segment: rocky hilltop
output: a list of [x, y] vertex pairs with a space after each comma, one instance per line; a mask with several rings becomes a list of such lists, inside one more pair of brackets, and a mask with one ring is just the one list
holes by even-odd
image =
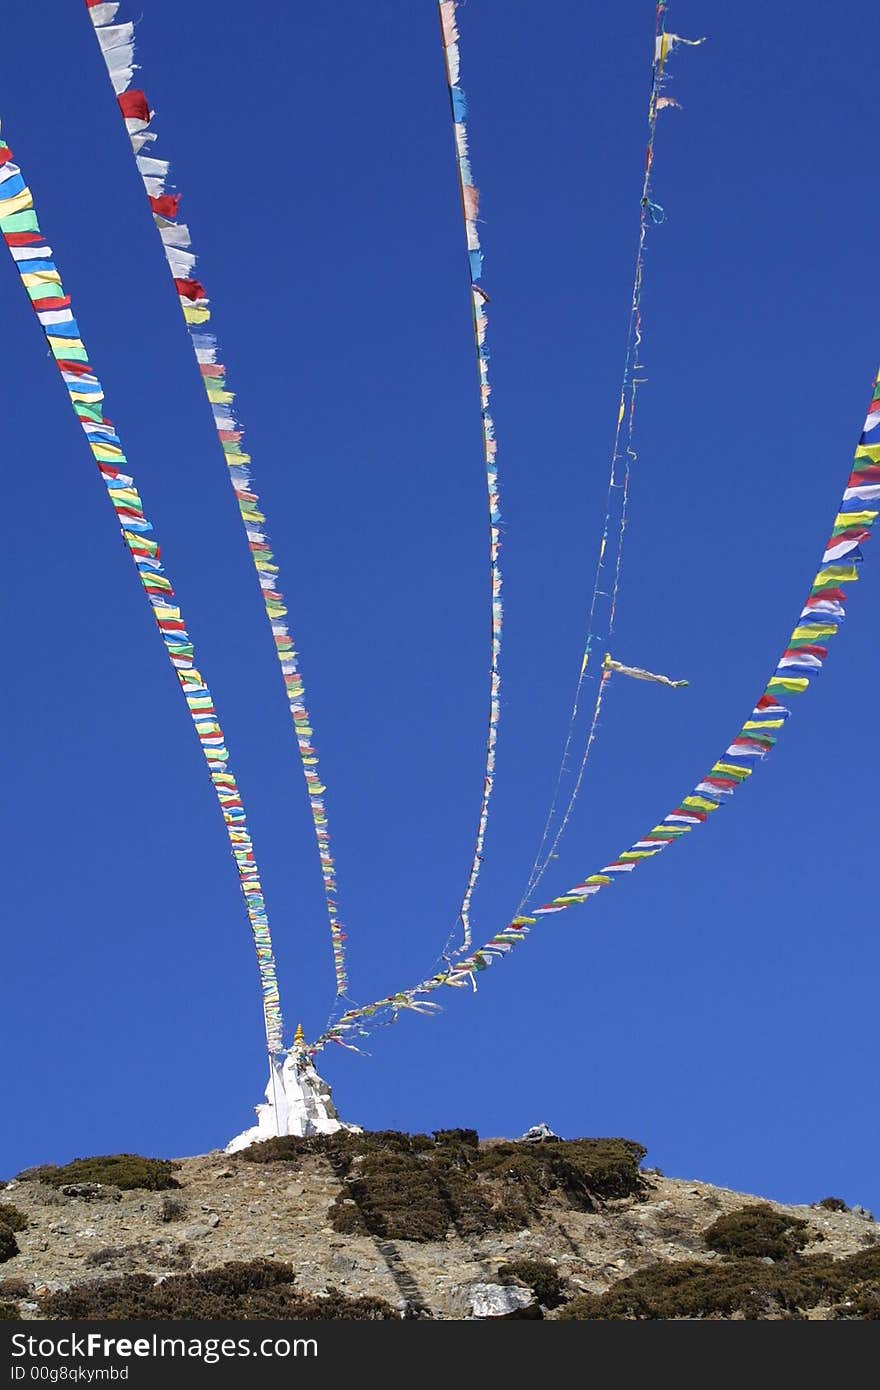
[[218, 1153], [171, 1162], [123, 1155], [30, 1170], [7, 1184], [0, 1197], [0, 1314], [14, 1318], [114, 1317], [603, 1318], [880, 1318], [880, 1231], [869, 1213], [830, 1197], [812, 1207], [788, 1207], [699, 1182], [669, 1178], [641, 1166], [643, 1147], [626, 1140], [479, 1141], [473, 1131], [440, 1131], [432, 1137], [388, 1133], [270, 1140], [233, 1157]]

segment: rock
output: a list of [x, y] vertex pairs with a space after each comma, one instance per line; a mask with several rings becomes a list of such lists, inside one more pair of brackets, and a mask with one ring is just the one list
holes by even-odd
[[540, 1308], [531, 1289], [517, 1285], [501, 1285], [492, 1283], [477, 1282], [461, 1287], [465, 1304], [474, 1318], [493, 1318], [504, 1319], [534, 1317], [541, 1317]]
[[120, 1189], [112, 1185], [93, 1182], [84, 1182], [62, 1186], [61, 1191], [64, 1196], [87, 1201], [109, 1201], [120, 1202], [122, 1195]]
[[542, 1122], [537, 1125], [530, 1127], [520, 1138], [518, 1142], [541, 1142], [549, 1140], [555, 1140], [559, 1138], [546, 1123]]
[[214, 1228], [219, 1224], [219, 1216], [214, 1221], [208, 1220], [196, 1223], [181, 1229], [181, 1236], [184, 1241], [195, 1240], [203, 1238], [211, 1233]]
[[856, 1204], [851, 1209], [852, 1214], [858, 1216], [867, 1221], [874, 1222], [875, 1218], [873, 1212], [863, 1206]]

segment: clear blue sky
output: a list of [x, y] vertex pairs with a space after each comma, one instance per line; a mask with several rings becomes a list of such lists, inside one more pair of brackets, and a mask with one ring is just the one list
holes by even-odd
[[[450, 927], [467, 872], [482, 773], [488, 624], [484, 490], [464, 249], [437, 19], [433, 0], [249, 10], [228, 0], [149, 0], [137, 34], [146, 85], [194, 234], [286, 584], [325, 773], [355, 997], [364, 1000], [420, 979]], [[747, 716], [791, 630], [828, 536], [880, 354], [876, 280], [876, 11], [863, 0], [830, 12], [816, 1], [725, 7], [676, 0], [669, 29], [710, 41], [672, 57], [673, 92], [685, 109], [662, 117], [654, 191], [669, 221], [650, 236], [638, 463], [615, 656], [690, 679], [683, 693], [618, 681], [590, 777], [548, 892], [558, 891], [624, 848], [689, 790]], [[664, 1170], [799, 1202], [831, 1194], [880, 1206], [876, 1169], [876, 738], [880, 556], [870, 545], [844, 630], [769, 762], [714, 823], [591, 904], [547, 923], [434, 1021], [412, 1018], [376, 1035], [366, 1061], [334, 1049], [323, 1060], [344, 1115], [372, 1128], [474, 1125], [485, 1135], [515, 1134], [543, 1119], [564, 1135], [627, 1134]], [[5, 931], [2, 1172], [86, 1153], [127, 1150], [174, 1155], [209, 1150], [245, 1126], [266, 1082], [257, 970], [225, 836], [191, 725], [96, 473], [10, 263], [0, 264], [6, 520], [2, 553]], [[507, 620], [498, 786], [475, 922], [488, 933], [511, 916], [536, 847], [564, 733], [598, 538], [628, 305], [643, 155], [653, 5], [555, 1], [539, 8], [470, 0], [460, 15], [474, 168], [481, 191], [504, 511]], [[259, 597], [186, 335], [89, 23], [76, 2], [7, 14], [2, 127], [29, 179], [221, 712], [264, 873], [288, 1023], [319, 1031], [330, 1007], [331, 960], [306, 796]]]

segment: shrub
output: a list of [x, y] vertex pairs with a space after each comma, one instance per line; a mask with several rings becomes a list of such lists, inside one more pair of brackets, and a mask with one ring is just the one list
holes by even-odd
[[838, 1212], [849, 1212], [850, 1208], [842, 1198], [833, 1196], [829, 1196], [820, 1200], [816, 1205], [821, 1208], [831, 1211]]
[[331, 1208], [331, 1224], [342, 1233], [369, 1233], [380, 1238], [423, 1242], [444, 1240], [453, 1212], [431, 1164], [417, 1155], [379, 1150], [368, 1152], [345, 1184], [345, 1194], [338, 1198]]
[[116, 1264], [127, 1257], [127, 1247], [100, 1247], [86, 1254], [84, 1258], [84, 1264], [89, 1267], [98, 1268], [111, 1264]]
[[776, 1210], [765, 1202], [742, 1207], [718, 1218], [704, 1233], [704, 1238], [710, 1249], [730, 1257], [784, 1259], [803, 1247], [811, 1237], [808, 1223], [802, 1219]]
[[564, 1319], [640, 1319], [715, 1318], [739, 1315], [752, 1319], [770, 1316], [798, 1317], [820, 1304], [834, 1305], [836, 1317], [873, 1317], [873, 1302], [880, 1294], [880, 1247], [835, 1260], [825, 1255], [802, 1257], [796, 1255], [769, 1266], [761, 1258], [749, 1257], [712, 1265], [690, 1260], [651, 1265], [613, 1284], [603, 1295], [581, 1295], [566, 1305], [557, 1316]]
[[21, 1320], [21, 1315], [16, 1305], [11, 1302], [0, 1302], [0, 1320]]
[[343, 1234], [371, 1234], [380, 1238], [425, 1242], [444, 1239], [452, 1225], [464, 1237], [527, 1226], [532, 1212], [550, 1192], [557, 1192], [568, 1204], [591, 1210], [603, 1199], [639, 1195], [645, 1186], [638, 1167], [645, 1148], [626, 1140], [578, 1140], [529, 1145], [507, 1141], [480, 1148], [476, 1131], [464, 1129], [437, 1130], [433, 1137], [391, 1131], [354, 1134], [345, 1131], [329, 1136], [275, 1138], [249, 1147], [239, 1156], [249, 1163], [300, 1162], [307, 1156], [323, 1155], [346, 1186], [328, 1213], [334, 1229]]
[[321, 1297], [295, 1291], [292, 1267], [265, 1260], [235, 1262], [197, 1273], [170, 1276], [158, 1285], [148, 1274], [133, 1274], [120, 1278], [82, 1283], [39, 1299], [41, 1315], [52, 1319], [154, 1319], [161, 1320], [330, 1319], [381, 1320], [400, 1316], [384, 1300], [373, 1298], [350, 1298], [333, 1289]]
[[168, 1160], [147, 1158], [138, 1155], [120, 1154], [77, 1159], [63, 1166], [50, 1165], [26, 1170], [18, 1176], [22, 1179], [39, 1180], [57, 1188], [68, 1184], [87, 1183], [98, 1183], [115, 1186], [123, 1190], [143, 1189], [157, 1191], [180, 1187], [173, 1173], [180, 1165]]
[[233, 1261], [188, 1277], [188, 1287], [197, 1286], [212, 1294], [225, 1297], [238, 1297], [257, 1291], [294, 1283], [295, 1273], [289, 1265], [266, 1259], [258, 1259], [250, 1262]]
[[169, 1223], [177, 1221], [183, 1218], [187, 1212], [186, 1204], [180, 1200], [166, 1195], [163, 1199], [159, 1211], [160, 1220], [164, 1223]]
[[29, 1295], [31, 1286], [26, 1279], [12, 1277], [0, 1280], [0, 1299], [14, 1299], [25, 1298]]
[[130, 1273], [147, 1271], [158, 1263], [166, 1270], [189, 1270], [193, 1262], [191, 1248], [185, 1244], [180, 1244], [172, 1249], [167, 1246], [154, 1244], [144, 1240], [117, 1247], [101, 1247], [85, 1255], [84, 1264], [92, 1268], [101, 1268], [111, 1265]]
[[3, 1202], [0, 1206], [0, 1226], [4, 1226], [10, 1231], [20, 1231], [26, 1228], [28, 1224], [28, 1217], [23, 1212], [11, 1203]]
[[498, 1271], [498, 1279], [500, 1283], [507, 1284], [518, 1281], [527, 1285], [533, 1292], [539, 1303], [548, 1308], [554, 1308], [563, 1302], [565, 1297], [564, 1282], [555, 1266], [546, 1261], [531, 1259], [520, 1259], [503, 1264]]
[[433, 1132], [434, 1143], [446, 1147], [464, 1146], [469, 1149], [477, 1149], [479, 1145], [479, 1136], [477, 1131], [473, 1129], [441, 1129]]
[[7, 1227], [0, 1225], [0, 1264], [2, 1264], [20, 1253], [18, 1244], [14, 1232]]
[[638, 1167], [647, 1150], [641, 1145], [625, 1139], [548, 1140], [535, 1145], [504, 1141], [480, 1150], [477, 1162], [478, 1170], [484, 1175], [519, 1189], [527, 1205], [534, 1208], [550, 1191], [559, 1190], [572, 1206], [591, 1211], [602, 1201], [642, 1196], [646, 1184]]

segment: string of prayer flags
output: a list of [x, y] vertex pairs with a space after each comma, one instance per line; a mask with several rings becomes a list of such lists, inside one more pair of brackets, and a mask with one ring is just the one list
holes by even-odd
[[500, 720], [500, 660], [503, 622], [502, 579], [500, 564], [501, 521], [496, 432], [490, 408], [489, 352], [486, 344], [488, 296], [480, 283], [483, 273], [483, 255], [478, 228], [480, 194], [473, 180], [466, 122], [467, 102], [460, 84], [460, 59], [459, 36], [456, 20], [457, 0], [439, 0], [439, 15], [450, 101], [469, 270], [482, 425], [483, 451], [487, 490], [489, 527], [491, 618], [490, 700], [483, 788], [471, 866], [459, 912], [463, 938], [460, 950], [465, 952], [472, 943], [470, 908], [482, 864], [491, 797], [495, 781], [497, 743]]
[[666, 56], [677, 43], [698, 44], [704, 40], [686, 40], [666, 32], [666, 3], [659, 0], [655, 12], [654, 43], [648, 111], [648, 137], [640, 202], [639, 229], [623, 375], [617, 409], [603, 527], [592, 588], [584, 646], [562, 754], [541, 839], [518, 910], [523, 913], [556, 855], [574, 811], [597, 735], [606, 687], [607, 667], [599, 671], [596, 694], [582, 754], [564, 809], [560, 809], [586, 685], [595, 678], [589, 662], [595, 646], [608, 646], [615, 627], [628, 516], [632, 468], [638, 456], [633, 446], [638, 389], [646, 379], [640, 357], [643, 337], [642, 298], [648, 228], [665, 220], [664, 212], [651, 198], [658, 112], [680, 105], [664, 94]]
[[[0, 230], [64, 383], [72, 407], [103, 480], [118, 523], [188, 707], [225, 824], [255, 944], [261, 985], [267, 1045], [271, 1054], [283, 1050], [283, 1024], [270, 930], [263, 890], [240, 789], [229, 765], [229, 756], [210, 689], [195, 664], [194, 647], [133, 477], [120, 437], [106, 411], [103, 388], [87, 354], [70, 296], [66, 294], [52, 251], [41, 230], [31, 193], [7, 145], [0, 139]], [[115, 55], [111, 73], [120, 78], [131, 70], [130, 40], [114, 35], [107, 51]], [[101, 8], [116, 12], [113, 4]]]
[[[880, 493], [868, 498], [863, 489], [876, 487], [880, 481], [880, 378], [878, 372], [864, 429], [859, 441], [831, 537], [796, 624], [773, 673], [735, 737], [692, 790], [670, 812], [615, 859], [529, 914], [520, 913], [477, 950], [445, 966], [415, 987], [342, 1015], [314, 1044], [315, 1051], [332, 1042], [349, 1045], [349, 1037], [366, 1033], [377, 1024], [395, 1022], [401, 1013], [443, 986], [476, 988], [476, 976], [523, 941], [542, 918], [582, 904], [692, 832], [723, 807], [771, 752], [791, 713], [786, 701], [807, 691], [825, 662], [828, 642], [836, 635], [844, 618], [847, 595], [844, 585], [857, 582], [862, 543], [869, 537], [880, 510]], [[843, 557], [829, 556], [838, 536], [857, 531], [859, 538]], [[602, 685], [607, 684], [611, 671], [604, 665]], [[629, 668], [643, 678], [652, 674]]]
[[348, 989], [345, 946], [346, 934], [339, 917], [337, 876], [328, 823], [325, 779], [322, 775], [298, 657], [288, 622], [288, 609], [280, 586], [279, 571], [266, 528], [266, 516], [251, 473], [251, 456], [243, 447], [244, 430], [234, 407], [235, 393], [230, 389], [226, 368], [220, 360], [218, 339], [205, 329], [212, 316], [211, 303], [200, 280], [195, 277], [197, 260], [188, 226], [179, 220], [181, 193], [168, 191], [169, 161], [142, 152], [152, 148], [157, 137], [152, 128], [153, 114], [144, 91], [131, 88], [134, 70], [134, 24], [113, 24], [121, 4], [85, 0], [133, 150], [137, 169], [144, 185], [190, 338], [261, 590], [264, 606], [280, 668], [306, 785], [321, 868], [338, 996]]

